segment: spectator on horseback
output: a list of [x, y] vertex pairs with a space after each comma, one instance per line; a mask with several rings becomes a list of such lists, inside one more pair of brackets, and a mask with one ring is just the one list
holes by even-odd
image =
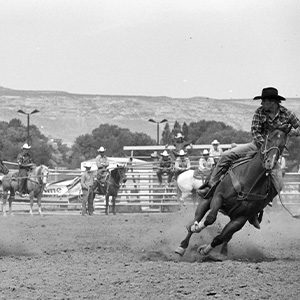
[[178, 154], [178, 156], [175, 161], [174, 169], [175, 179], [183, 172], [188, 170], [191, 168], [191, 164], [190, 160], [186, 155], [187, 153], [182, 149], [181, 149]]
[[88, 209], [88, 214], [91, 215], [93, 214], [93, 209], [94, 211], [93, 204], [93, 193], [94, 175], [92, 171], [91, 170], [91, 164], [90, 162], [86, 162], [84, 166], [85, 167], [85, 171], [83, 173], [81, 177], [82, 198], [82, 215], [85, 216]]
[[198, 170], [200, 175], [201, 176], [203, 181], [208, 177], [211, 172], [213, 167], [214, 167], [215, 163], [214, 159], [211, 157], [210, 156], [209, 151], [206, 149], [204, 149], [202, 155], [199, 160]]
[[108, 175], [108, 171], [109, 163], [108, 159], [105, 154], [106, 149], [102, 146], [97, 150], [99, 153], [99, 154], [96, 158], [96, 165], [98, 169], [97, 172], [97, 181], [99, 182], [100, 186], [104, 186], [106, 179]]
[[[300, 122], [295, 113], [282, 106], [280, 103], [286, 99], [278, 94], [278, 90], [273, 87], [267, 87], [262, 90], [262, 94], [253, 98], [253, 100], [257, 100], [261, 99], [261, 105], [255, 112], [252, 120], [251, 131], [253, 139], [250, 143], [240, 145], [223, 153], [219, 161], [214, 169], [208, 182], [205, 183], [199, 190], [200, 195], [207, 199], [211, 197], [215, 187], [219, 182], [222, 176], [226, 173], [233, 162], [237, 159], [258, 151], [265, 141], [265, 139], [269, 133], [275, 129], [280, 129], [288, 133], [289, 133], [292, 128], [296, 129], [290, 133], [296, 135], [300, 135]], [[278, 163], [277, 166], [273, 169], [271, 174], [273, 183], [278, 193], [279, 193], [282, 188], [282, 172]], [[255, 227], [259, 228], [260, 227], [258, 222], [255, 219], [252, 223]], [[211, 205], [215, 205], [215, 207], [221, 207], [222, 203], [211, 203]]]
[[170, 183], [172, 179], [174, 174], [173, 169], [173, 165], [172, 160], [169, 154], [165, 149], [162, 154], [161, 152], [161, 157], [159, 161], [157, 173], [159, 184], [162, 184], [162, 175], [164, 174], [168, 175], [168, 184]]
[[223, 152], [222, 148], [218, 145], [220, 145], [219, 141], [215, 139], [211, 144], [211, 146], [209, 152], [210, 156], [214, 159], [215, 163], [217, 163], [221, 156]]
[[180, 150], [182, 150], [186, 151], [187, 146], [188, 146], [192, 144], [192, 142], [184, 140], [184, 135], [183, 137], [182, 133], [178, 132], [174, 139], [175, 139], [174, 145], [175, 149], [172, 151], [172, 155], [175, 160], [179, 155]]
[[19, 186], [19, 193], [22, 198], [24, 194], [28, 194], [27, 187], [27, 181], [28, 173], [31, 169], [33, 165], [33, 164], [30, 152], [31, 146], [29, 146], [26, 142], [22, 147], [22, 152], [18, 154], [17, 161], [19, 168], [19, 172], [18, 176], [20, 177]]

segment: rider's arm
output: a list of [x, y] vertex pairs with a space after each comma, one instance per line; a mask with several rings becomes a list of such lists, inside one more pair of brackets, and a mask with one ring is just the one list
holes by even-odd
[[289, 111], [289, 122], [292, 126], [293, 128], [290, 132], [291, 135], [295, 136], [299, 136], [300, 134], [300, 122], [296, 115], [292, 112]]
[[252, 136], [255, 142], [258, 146], [260, 146], [264, 143], [264, 139], [261, 133], [262, 132], [263, 116], [262, 116], [260, 108], [256, 110], [252, 120], [251, 130]]

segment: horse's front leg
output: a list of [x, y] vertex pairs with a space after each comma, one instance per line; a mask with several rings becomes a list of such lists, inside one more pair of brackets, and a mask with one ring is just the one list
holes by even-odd
[[6, 202], [7, 204], [8, 192], [6, 191], [3, 192], [2, 201], [2, 210], [3, 216], [7, 216], [7, 214], [6, 207], [7, 206]]
[[37, 197], [38, 211], [40, 216], [42, 216], [43, 215], [41, 205], [41, 199], [42, 197], [41, 192]]
[[105, 214], [108, 215], [109, 211], [109, 194], [106, 194], [105, 199]]
[[30, 203], [30, 211], [29, 212], [32, 217], [33, 215], [33, 207], [34, 197], [34, 193], [32, 192], [29, 193]]
[[15, 199], [15, 194], [13, 193], [14, 194], [11, 193], [8, 199], [9, 207], [9, 214], [12, 215], [13, 215], [12, 208], [12, 203]]
[[203, 226], [206, 227], [213, 224], [216, 220], [218, 212], [222, 205], [223, 201], [223, 197], [221, 193], [220, 192], [214, 194], [212, 199], [210, 203], [210, 210], [208, 214], [203, 223]]
[[112, 197], [112, 209], [113, 215], [116, 215], [115, 205], [116, 203], [116, 197], [114, 194]]
[[204, 227], [202, 229], [200, 222], [208, 210], [210, 205], [210, 200], [206, 199], [201, 199], [198, 204], [197, 208], [195, 212], [194, 220], [187, 225], [186, 227], [188, 232], [186, 237], [185, 238], [180, 244], [180, 246], [174, 252], [182, 256], [185, 252], [189, 244], [190, 239], [193, 233], [196, 232], [200, 232]]
[[245, 216], [240, 216], [235, 219], [230, 221], [224, 228], [220, 234], [215, 237], [209, 245], [203, 245], [198, 248], [198, 251], [203, 255], [207, 255], [215, 247], [224, 243], [228, 243], [231, 239], [234, 233], [238, 231], [244, 226], [247, 221], [247, 217]]

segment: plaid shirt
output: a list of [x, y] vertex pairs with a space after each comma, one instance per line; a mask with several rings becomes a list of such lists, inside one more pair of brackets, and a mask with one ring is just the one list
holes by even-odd
[[272, 120], [264, 111], [262, 107], [260, 107], [256, 110], [252, 120], [251, 132], [254, 140], [255, 144], [260, 147], [263, 143], [268, 133], [278, 127], [284, 124], [290, 124], [295, 130], [294, 134], [300, 135], [300, 122], [294, 113], [290, 111], [283, 106], [279, 105], [279, 110], [274, 119]]

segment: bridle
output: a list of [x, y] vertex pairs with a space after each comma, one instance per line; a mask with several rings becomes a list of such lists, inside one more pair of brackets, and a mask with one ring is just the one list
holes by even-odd
[[269, 133], [266, 137], [264, 145], [265, 146], [261, 148], [261, 154], [263, 157], [263, 161], [265, 162], [267, 158], [267, 154], [272, 150], [276, 150], [276, 155], [279, 159], [279, 157], [282, 151], [278, 146], [272, 146], [269, 148], [267, 148], [267, 144], [269, 139]]

